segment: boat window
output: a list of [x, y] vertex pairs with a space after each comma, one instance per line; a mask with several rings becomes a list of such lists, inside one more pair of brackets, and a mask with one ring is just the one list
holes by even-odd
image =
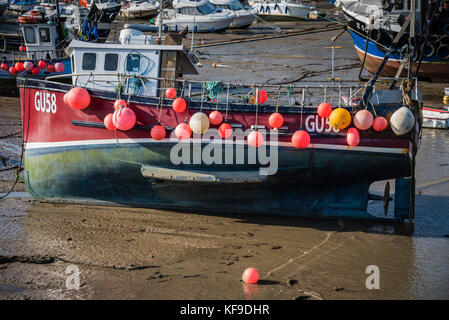
[[82, 69], [85, 70], [95, 70], [96, 62], [96, 53], [85, 53], [83, 54]]
[[195, 9], [197, 8], [191, 7], [183, 7], [178, 9], [178, 13], [186, 15], [197, 15], [201, 14]]
[[126, 64], [126, 71], [137, 72], [139, 71], [140, 67], [140, 54], [129, 54], [127, 55]]
[[232, 11], [237, 11], [241, 9], [242, 9], [243, 6], [239, 4], [235, 3], [229, 3], [225, 9], [228, 9]]
[[118, 54], [105, 54], [105, 58], [104, 69], [106, 71], [116, 71], [118, 66]]
[[216, 9], [214, 5], [208, 2], [203, 5], [196, 8], [201, 12], [201, 13], [205, 15], [213, 13], [215, 10]]
[[25, 27], [24, 30], [26, 43], [31, 44], [32, 44], [36, 43], [35, 32], [34, 33], [34, 28], [30, 27]]
[[50, 29], [48, 28], [39, 28], [39, 34], [40, 42], [50, 42]]

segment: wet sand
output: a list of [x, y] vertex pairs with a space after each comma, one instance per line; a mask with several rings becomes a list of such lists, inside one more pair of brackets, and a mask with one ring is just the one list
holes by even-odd
[[[343, 221], [303, 219], [272, 215], [262, 216], [235, 214], [231, 215], [203, 214], [120, 207], [102, 207], [41, 203], [18, 193], [26, 191], [20, 178], [11, 197], [0, 201], [0, 299], [296, 299], [449, 299], [449, 162], [448, 131], [425, 129], [418, 155], [416, 217], [413, 231], [406, 225], [399, 225]], [[264, 82], [287, 81], [306, 75], [301, 81], [321, 80], [329, 76], [330, 60], [327, 40], [341, 31], [334, 31], [303, 36], [200, 49], [201, 73], [196, 79], [249, 82]], [[0, 97], [0, 137], [9, 136], [0, 140], [1, 169], [19, 164], [21, 145], [20, 103], [17, 97]], [[336, 75], [346, 81], [357, 80], [358, 61], [349, 37], [346, 32], [336, 42], [344, 48], [336, 50]], [[257, 25], [247, 30], [212, 35], [194, 35], [197, 43], [238, 38], [261, 32]], [[444, 85], [421, 83], [425, 104], [441, 105]], [[365, 272], [368, 265], [377, 265], [380, 270], [380, 290], [368, 290], [364, 284], [368, 276]], [[72, 265], [79, 267], [81, 283], [79, 290], [66, 289], [67, 267]], [[262, 281], [257, 285], [245, 285], [239, 280], [246, 267], [258, 268]], [[15, 179], [15, 170], [0, 172], [0, 192], [8, 191]], [[312, 22], [294, 22], [289, 25], [298, 30], [308, 28]], [[382, 215], [381, 203], [372, 202], [370, 209], [375, 215]], [[386, 182], [373, 184], [372, 191], [381, 195]], [[393, 203], [389, 203], [389, 215], [393, 214]], [[220, 65], [212, 69], [213, 61]], [[328, 25], [326, 21], [314, 24]]]

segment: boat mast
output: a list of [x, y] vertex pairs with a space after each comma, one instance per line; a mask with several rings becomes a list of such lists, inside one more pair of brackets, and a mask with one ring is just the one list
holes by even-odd
[[158, 35], [160, 43], [162, 43], [162, 37], [163, 19], [163, 4], [164, 0], [159, 0], [159, 13], [160, 11], [159, 18]]

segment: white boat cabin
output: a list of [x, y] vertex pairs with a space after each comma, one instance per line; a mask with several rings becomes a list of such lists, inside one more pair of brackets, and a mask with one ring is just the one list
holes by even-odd
[[120, 43], [90, 43], [74, 40], [70, 44], [66, 50], [71, 59], [73, 76], [72, 77], [73, 84], [86, 86], [93, 89], [116, 91], [117, 81], [119, 77], [127, 79], [122, 89], [124, 93], [129, 93], [142, 96], [158, 96], [157, 88], [160, 82], [156, 79], [143, 79], [138, 77], [160, 78], [161, 77], [174, 79], [185, 74], [197, 74], [197, 69], [186, 53], [183, 44], [167, 44], [157, 45], [153, 44], [153, 37], [145, 35], [140, 31], [132, 29], [123, 29], [120, 34]]
[[57, 45], [59, 36], [55, 25], [45, 24], [22, 24], [21, 26], [24, 37], [24, 43], [27, 49], [27, 58], [32, 60], [47, 59], [52, 59], [59, 58], [64, 55], [62, 49], [58, 51]]

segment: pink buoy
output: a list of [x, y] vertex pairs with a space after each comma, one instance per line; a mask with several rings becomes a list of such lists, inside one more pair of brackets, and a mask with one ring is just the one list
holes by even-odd
[[114, 105], [114, 109], [116, 110], [120, 108], [121, 107], [127, 107], [127, 103], [126, 101], [122, 99], [119, 99], [115, 101]]
[[177, 93], [175, 89], [173, 88], [168, 88], [165, 93], [166, 97], [170, 99], [174, 99], [176, 97]]
[[325, 102], [323, 102], [318, 106], [318, 110], [317, 111], [319, 116], [323, 118], [329, 118], [329, 117], [332, 112], [332, 107], [329, 103]]
[[222, 123], [219, 127], [218, 131], [220, 136], [224, 139], [225, 139], [229, 138], [232, 134], [233, 130], [231, 125], [227, 123]]
[[223, 116], [221, 112], [219, 111], [214, 111], [209, 114], [209, 120], [211, 124], [215, 125], [219, 125], [223, 120]]
[[75, 109], [80, 110], [84, 109], [88, 107], [90, 103], [90, 96], [86, 89], [79, 87], [75, 87], [70, 90], [70, 91], [66, 93], [67, 97], [66, 99], [68, 103], [69, 106]]
[[68, 99], [67, 101], [68, 95], [67, 94], [68, 93], [64, 94], [63, 98], [63, 102], [66, 104], [68, 104]]
[[109, 114], [108, 113], [104, 119], [104, 124], [107, 129], [112, 131], [116, 129], [116, 128], [113, 122], [113, 115], [114, 114], [110, 113]]
[[366, 130], [370, 128], [372, 126], [373, 122], [373, 116], [371, 112], [367, 110], [360, 110], [354, 115], [353, 120], [355, 126], [360, 130]]
[[349, 128], [347, 132], [347, 142], [349, 146], [356, 146], [359, 144], [360, 140], [360, 136], [358, 130], [355, 128]]
[[151, 130], [151, 137], [155, 140], [159, 141], [165, 138], [166, 134], [166, 131], [164, 127], [160, 125], [155, 125]]
[[16, 62], [14, 66], [17, 71], [20, 72], [24, 71], [24, 68], [23, 63], [19, 62]]
[[36, 75], [37, 74], [40, 72], [39, 68], [35, 67], [33, 67], [31, 71], [32, 73], [32, 74]]
[[12, 75], [16, 75], [17, 73], [17, 69], [13, 66], [9, 68], [9, 73]]
[[382, 117], [376, 117], [373, 122], [373, 129], [376, 131], [380, 132], [386, 130], [387, 126], [388, 126], [388, 122], [386, 118]]
[[311, 140], [308, 132], [303, 130], [299, 130], [295, 132], [292, 137], [292, 144], [295, 148], [302, 149], [307, 148], [309, 145]]
[[46, 62], [44, 60], [40, 60], [38, 63], [38, 67], [43, 69], [44, 68], [46, 67]]
[[172, 106], [175, 111], [179, 113], [181, 113], [185, 111], [186, 109], [186, 102], [183, 98], [179, 97], [178, 96], [173, 102]]
[[268, 95], [266, 91], [262, 89], [260, 90], [259, 91], [259, 96], [258, 103], [260, 104], [265, 103], [268, 97]]
[[257, 147], [261, 146], [264, 142], [264, 138], [262, 134], [258, 131], [252, 131], [248, 136], [248, 144], [253, 147]]
[[125, 131], [129, 130], [133, 128], [136, 122], [136, 116], [134, 111], [128, 107], [123, 107], [125, 108], [120, 108], [114, 111], [113, 116], [113, 122], [116, 128], [120, 130]]
[[272, 128], [279, 128], [283, 125], [284, 121], [284, 120], [283, 116], [279, 113], [276, 112], [276, 113], [271, 114], [268, 120], [269, 124]]
[[0, 65], [0, 69], [4, 71], [7, 71], [8, 69], [8, 65], [5, 63], [1, 63]]
[[54, 66], [55, 71], [59, 73], [62, 73], [63, 72], [65, 68], [63, 63], [59, 62], [57, 62]]
[[192, 133], [190, 126], [186, 123], [179, 123], [175, 129], [175, 134], [178, 139], [189, 139]]
[[244, 272], [242, 276], [242, 281], [243, 279], [244, 283], [251, 284], [255, 284], [257, 283], [259, 279], [259, 275], [258, 271], [254, 268], [247, 268]]
[[24, 70], [28, 71], [32, 70], [33, 66], [34, 66], [32, 62], [28, 61], [25, 61], [23, 64]]

